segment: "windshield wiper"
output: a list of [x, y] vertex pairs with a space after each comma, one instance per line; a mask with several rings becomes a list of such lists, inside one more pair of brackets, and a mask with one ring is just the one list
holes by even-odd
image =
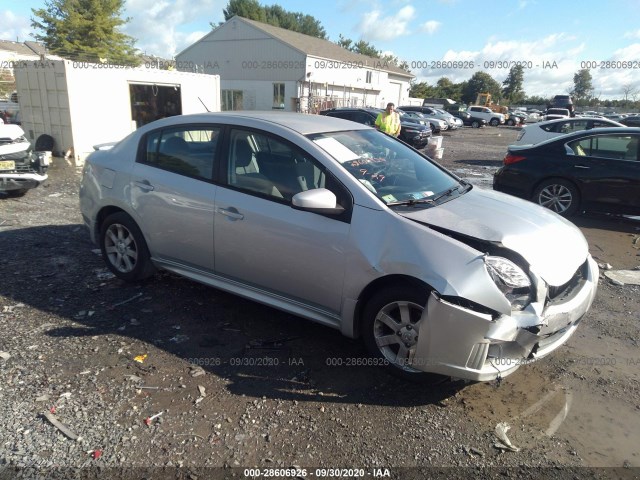
[[435, 203], [442, 198], [450, 195], [461, 187], [461, 185], [457, 185], [455, 186], [450, 188], [446, 190], [431, 200]]
[[411, 199], [400, 201], [398, 201], [387, 203], [387, 206], [395, 206], [404, 205], [411, 206], [419, 204], [426, 204], [424, 203], [430, 204], [434, 203], [434, 200], [430, 199], [422, 198], [424, 199]]

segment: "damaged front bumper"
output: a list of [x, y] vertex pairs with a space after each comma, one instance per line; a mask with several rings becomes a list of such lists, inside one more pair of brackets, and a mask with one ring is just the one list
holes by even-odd
[[38, 186], [48, 178], [48, 174], [28, 173], [0, 173], [0, 191], [7, 191], [31, 189]]
[[430, 296], [420, 324], [420, 334], [411, 366], [415, 369], [475, 381], [489, 381], [509, 375], [522, 365], [544, 357], [566, 342], [575, 331], [581, 319], [591, 306], [597, 290], [598, 268], [594, 260], [589, 256], [583, 267], [583, 276], [559, 297], [551, 301], [535, 302], [522, 311], [513, 312], [509, 315], [490, 315], [446, 300], [433, 291]]

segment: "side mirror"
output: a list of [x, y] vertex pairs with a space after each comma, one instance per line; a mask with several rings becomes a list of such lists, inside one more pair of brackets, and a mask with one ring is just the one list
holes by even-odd
[[293, 208], [303, 210], [319, 213], [336, 215], [341, 214], [345, 209], [337, 204], [337, 199], [335, 194], [329, 190], [324, 188], [319, 188], [301, 192], [293, 196], [292, 201]]

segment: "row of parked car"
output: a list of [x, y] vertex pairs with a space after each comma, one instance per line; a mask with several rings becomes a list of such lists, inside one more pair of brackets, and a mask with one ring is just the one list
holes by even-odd
[[[438, 108], [425, 106], [401, 106], [395, 110], [400, 115], [401, 125], [400, 139], [406, 142], [415, 148], [422, 148], [427, 144], [430, 137], [439, 134], [444, 131], [452, 131], [464, 126], [478, 128], [488, 125], [487, 120], [473, 115], [467, 112], [460, 112], [450, 113]], [[368, 108], [334, 108], [321, 111], [320, 115], [345, 119], [366, 125], [373, 126], [377, 117], [384, 110], [377, 108]]]

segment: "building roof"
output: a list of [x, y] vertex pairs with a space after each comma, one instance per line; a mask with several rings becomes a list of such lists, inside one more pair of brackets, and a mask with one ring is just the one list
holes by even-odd
[[361, 63], [373, 69], [381, 70], [402, 76], [413, 78], [414, 75], [393, 65], [389, 62], [379, 58], [375, 58], [352, 52], [330, 41], [278, 27], [242, 17], [238, 16], [234, 16], [221, 26], [223, 26], [234, 21], [242, 21], [297, 50], [305, 54], [336, 61], [353, 62]]
[[33, 56], [38, 56], [38, 57], [42, 54], [46, 54], [46, 49], [43, 45], [33, 41], [27, 41], [23, 43], [6, 40], [0, 40], [0, 50], [9, 51], [20, 55]]

